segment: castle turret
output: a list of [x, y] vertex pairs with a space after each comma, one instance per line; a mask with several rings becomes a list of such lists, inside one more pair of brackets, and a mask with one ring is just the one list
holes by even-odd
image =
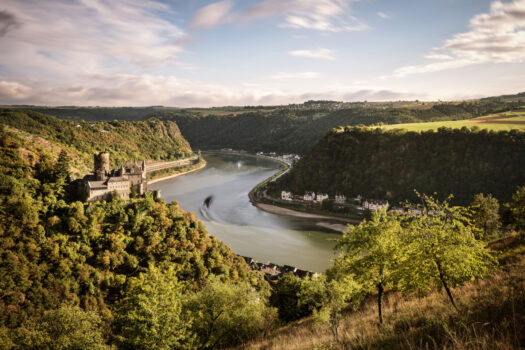
[[109, 153], [107, 152], [101, 152], [97, 155], [96, 153], [94, 156], [94, 171], [96, 179], [97, 180], [105, 180], [110, 171], [110, 166]]
[[146, 168], [146, 164], [145, 160], [143, 160], [142, 165], [142, 176], [145, 180], [147, 175], [146, 172], [147, 172]]

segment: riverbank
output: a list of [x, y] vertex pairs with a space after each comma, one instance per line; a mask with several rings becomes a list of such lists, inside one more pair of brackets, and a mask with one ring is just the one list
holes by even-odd
[[[254, 155], [249, 156], [260, 157], [266, 159], [272, 160], [281, 164], [284, 167], [280, 171], [255, 186], [248, 194], [250, 201], [254, 206], [262, 210], [273, 214], [301, 218], [311, 219], [316, 221], [315, 225], [328, 230], [340, 233], [346, 230], [348, 224], [358, 224], [361, 220], [354, 219], [335, 216], [317, 214], [308, 212], [295, 210], [271, 204], [264, 203], [259, 200], [255, 194], [258, 190], [269, 182], [278, 178], [283, 175], [291, 169], [289, 165], [279, 160], [270, 157]], [[339, 223], [334, 223], [335, 220]]]
[[154, 184], [163, 181], [174, 178], [191, 173], [202, 169], [206, 166], [206, 162], [204, 160], [204, 162], [200, 164], [195, 168], [179, 173], [177, 173], [161, 177], [150, 180], [148, 180], [148, 185]]

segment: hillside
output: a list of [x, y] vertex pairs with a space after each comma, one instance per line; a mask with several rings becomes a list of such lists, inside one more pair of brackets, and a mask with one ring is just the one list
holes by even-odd
[[428, 102], [406, 101], [375, 103], [371, 102], [361, 102], [347, 103], [332, 101], [309, 101], [302, 104], [263, 107], [258, 106], [178, 109], [169, 107], [119, 108], [87, 107], [47, 107], [29, 106], [17, 107], [12, 110], [30, 110], [55, 116], [62, 119], [72, 120], [103, 121], [126, 120], [130, 121], [145, 120], [152, 117], [176, 122], [185, 138], [190, 142], [193, 148], [205, 150], [227, 148], [240, 150], [306, 154], [316, 142], [332, 129], [340, 126], [412, 123], [438, 121], [466, 120], [490, 114], [514, 110], [523, 106], [520, 99], [503, 100], [498, 98], [458, 102]]
[[[212, 341], [220, 345], [233, 345], [264, 327], [263, 314], [272, 315], [265, 302], [269, 289], [260, 272], [255, 272], [225, 244], [210, 236], [203, 224], [190, 213], [185, 213], [176, 202], [169, 204], [149, 193], [143, 198], [86, 203], [68, 200], [68, 163], [63, 158], [55, 162], [46, 158], [43, 150], [35, 149], [36, 157], [33, 166], [25, 158], [25, 135], [0, 128], [0, 349], [40, 348], [89, 349], [131, 348], [158, 348], [162, 343], [178, 348], [200, 347]], [[191, 323], [187, 320], [206, 316], [208, 311], [202, 302], [208, 293], [239, 301], [235, 306], [230, 304], [224, 313], [229, 323], [221, 327], [220, 331], [244, 327], [245, 333], [239, 331], [235, 337], [225, 337], [215, 332], [205, 333], [200, 327], [206, 321]], [[173, 334], [167, 324], [177, 328]], [[252, 297], [258, 304], [249, 304]], [[225, 308], [221, 303], [213, 308]], [[246, 314], [249, 320], [241, 319]]]
[[195, 149], [218, 149], [223, 148], [242, 149], [253, 152], [263, 151], [269, 152], [306, 154], [314, 144], [333, 128], [343, 125], [357, 125], [392, 124], [449, 120], [462, 120], [493, 113], [506, 111], [521, 106], [521, 103], [508, 103], [490, 100], [485, 102], [441, 103], [428, 105], [416, 104], [411, 107], [389, 107], [365, 106], [361, 104], [352, 104], [348, 107], [337, 109], [325, 107], [278, 108], [270, 112], [248, 112], [225, 115], [212, 115], [176, 112], [158, 112], [151, 115], [163, 119], [176, 121], [183, 134]]
[[490, 242], [490, 246], [500, 257], [501, 270], [489, 278], [455, 288], [454, 292], [457, 298], [459, 311], [454, 310], [444, 292], [436, 290], [426, 297], [405, 296], [397, 292], [388, 293], [384, 304], [385, 312], [385, 323], [380, 327], [377, 322], [377, 308], [375, 296], [370, 296], [357, 311], [347, 310], [342, 319], [340, 333], [344, 346], [334, 343], [332, 335], [328, 326], [316, 323], [312, 317], [305, 318], [277, 329], [263, 338], [244, 345], [238, 349], [276, 349], [303, 350], [310, 349], [482, 349], [486, 350], [499, 349], [521, 349], [525, 341], [525, 290], [523, 284], [525, 276], [525, 238], [523, 234], [510, 236]]
[[0, 113], [0, 125], [4, 125], [23, 136], [24, 148], [28, 150], [37, 161], [36, 147], [49, 153], [55, 160], [59, 149], [65, 149], [74, 161], [72, 165], [75, 176], [83, 175], [92, 168], [93, 153], [104, 150], [110, 152], [112, 165], [116, 167], [127, 161], [135, 159], [172, 160], [192, 156], [192, 149], [181, 133], [175, 122], [150, 119], [146, 121], [130, 122], [125, 121], [99, 122], [77, 122], [60, 120], [54, 117], [36, 112], [17, 109], [2, 109]]
[[419, 133], [400, 130], [387, 130], [353, 127], [348, 127], [332, 131], [316, 144], [310, 153], [303, 157], [293, 169], [270, 187], [270, 191], [279, 195], [281, 190], [290, 190], [296, 194], [302, 194], [306, 191], [324, 192], [333, 195], [340, 193], [352, 198], [360, 195], [366, 198], [377, 199], [388, 199], [392, 204], [408, 200], [417, 200], [414, 190], [429, 194], [436, 192], [442, 199], [453, 193], [455, 204], [468, 204], [476, 193], [490, 193], [502, 201], [508, 201], [516, 187], [525, 183], [525, 133], [516, 130], [512, 131], [489, 132], [485, 130], [474, 131], [467, 129], [440, 129], [436, 132], [428, 131]]

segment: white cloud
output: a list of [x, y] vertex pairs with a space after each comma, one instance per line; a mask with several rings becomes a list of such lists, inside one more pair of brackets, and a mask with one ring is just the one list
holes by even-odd
[[272, 79], [309, 79], [314, 78], [318, 76], [318, 72], [309, 72], [291, 73], [282, 72], [275, 74], [270, 77]]
[[377, 12], [377, 15], [382, 18], [384, 19], [388, 19], [391, 17], [387, 14], [382, 12]]
[[226, 0], [224, 1], [220, 1], [206, 6], [197, 11], [192, 20], [190, 26], [193, 28], [212, 28], [228, 22], [228, 15], [234, 3], [230, 0]]
[[425, 73], [458, 68], [474, 64], [489, 63], [519, 63], [525, 61], [525, 0], [515, 0], [511, 2], [494, 1], [491, 5], [490, 12], [474, 16], [469, 23], [470, 31], [456, 34], [437, 49], [443, 54], [433, 52], [425, 56], [430, 59], [440, 59], [449, 61], [421, 65], [402, 67], [395, 71], [394, 76], [405, 76], [410, 74]]
[[432, 52], [424, 56], [425, 58], [433, 60], [450, 60], [454, 58], [450, 55], [435, 53]]
[[351, 10], [350, 5], [361, 0], [263, 0], [253, 5], [236, 12], [231, 11], [232, 8], [230, 0], [211, 4], [199, 10], [195, 15], [192, 21], [193, 27], [206, 27], [210, 28], [230, 22], [235, 22], [250, 21], [264, 18], [282, 16], [284, 21], [279, 26], [300, 29], [306, 29], [335, 32], [342, 31], [360, 31], [368, 29], [367, 25], [350, 15]]
[[64, 58], [69, 55], [91, 56], [88, 61], [96, 57], [100, 60], [121, 60], [130, 64], [144, 66], [164, 63], [174, 58], [182, 49], [172, 43], [184, 33], [172, 23], [161, 18], [160, 13], [170, 13], [170, 8], [166, 5], [152, 0], [114, 0], [109, 2], [101, 0], [82, 0], [67, 2], [56, 0], [39, 1], [35, 0], [7, 0], [7, 7], [11, 15], [20, 25], [10, 31], [0, 39], [3, 45], [17, 44], [32, 47], [34, 51], [45, 50], [49, 57]]
[[333, 51], [329, 49], [323, 48], [318, 48], [320, 49], [312, 50], [299, 50], [289, 51], [288, 53], [293, 56], [302, 57], [330, 60], [334, 60], [335, 58], [333, 55]]
[[[233, 88], [223, 85], [207, 84], [202, 82], [147, 74], [139, 75], [127, 75], [109, 76], [105, 75], [93, 76], [83, 84], [51, 84], [46, 81], [32, 81], [23, 83], [0, 80], [0, 104], [15, 104], [101, 106], [144, 106], [159, 105], [185, 107], [203, 107], [233, 105], [270, 105], [296, 103], [311, 99], [319, 99], [353, 101], [363, 100], [376, 101], [423, 98], [422, 93], [414, 94], [382, 89], [344, 89], [316, 91], [308, 90], [303, 91], [275, 89], [268, 89], [258, 84], [251, 84], [237, 88]], [[301, 78], [314, 77], [316, 73], [306, 72], [296, 77]], [[282, 79], [287, 74], [292, 77], [291, 73], [282, 73]]]

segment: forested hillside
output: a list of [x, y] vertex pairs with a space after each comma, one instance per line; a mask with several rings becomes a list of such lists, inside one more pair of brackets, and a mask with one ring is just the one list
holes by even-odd
[[453, 193], [455, 203], [468, 204], [476, 193], [489, 193], [502, 201], [508, 201], [516, 187], [525, 183], [525, 133], [517, 131], [503, 132], [474, 131], [466, 128], [460, 129], [440, 129], [436, 132], [432, 131], [418, 133], [399, 130], [383, 131], [379, 128], [347, 127], [331, 132], [315, 145], [312, 151], [300, 160], [290, 173], [280, 178], [269, 190], [279, 194], [281, 190], [289, 190], [301, 195], [306, 191], [325, 192], [331, 195], [342, 193], [349, 197], [363, 196], [374, 199], [386, 199], [394, 203], [406, 200], [418, 200], [414, 190], [429, 194], [436, 192], [443, 198]]
[[[149, 193], [143, 198], [93, 203], [71, 202], [67, 200], [68, 160], [62, 156], [55, 163], [41, 154], [33, 167], [23, 158], [22, 137], [1, 127], [0, 135], [0, 349], [23, 348], [52, 349], [109, 349], [111, 344], [124, 348], [191, 348], [222, 347], [235, 344], [266, 328], [272, 319], [273, 311], [267, 307], [268, 286], [259, 273], [252, 270], [224, 244], [209, 235], [201, 222], [179, 208], [176, 202], [169, 204]], [[215, 316], [216, 311], [224, 315], [220, 318]]]
[[207, 115], [175, 111], [154, 113], [150, 116], [176, 121], [184, 135], [195, 149], [210, 149], [229, 148], [254, 152], [262, 151], [269, 152], [306, 154], [311, 149], [313, 145], [329, 131], [337, 126], [356, 125], [390, 124], [431, 121], [468, 119], [486, 114], [500, 112], [521, 107], [521, 102], [509, 103], [493, 100], [483, 102], [430, 104], [429, 106], [419, 104], [412, 108], [408, 107], [368, 107], [357, 104], [350, 108], [335, 109], [329, 108], [302, 108], [298, 109], [278, 108], [271, 112], [254, 112], [226, 115]]
[[519, 93], [508, 99], [499, 98], [489, 98], [478, 101], [458, 102], [388, 102], [384, 103], [362, 102], [347, 103], [332, 101], [309, 101], [304, 103], [284, 106], [255, 106], [182, 109], [162, 106], [132, 108], [128, 107], [105, 108], [101, 107], [51, 107], [23, 106], [23, 110], [29, 110], [43, 113], [70, 120], [102, 121], [125, 120], [129, 121], [146, 120], [153, 117], [176, 122], [180, 128], [184, 137], [189, 141], [193, 148], [206, 150], [225, 148], [242, 149], [253, 152], [257, 151], [304, 154], [310, 151], [311, 147], [330, 130], [338, 126], [357, 125], [390, 124], [467, 119], [517, 109], [524, 106]]
[[[58, 148], [64, 148], [74, 161], [73, 169], [77, 176], [84, 174], [92, 168], [93, 160], [93, 153], [105, 150], [110, 152], [112, 166], [116, 167], [129, 160], [137, 159], [172, 160], [193, 155], [189, 143], [185, 140], [175, 122], [152, 119], [146, 121], [130, 122], [124, 121], [82, 122], [64, 121], [51, 116], [31, 111], [16, 109], [5, 109], [0, 111], [0, 123], [25, 134], [23, 139], [27, 149], [34, 148], [35, 144], [56, 158]], [[37, 154], [32, 152], [32, 157], [37, 159]]]

